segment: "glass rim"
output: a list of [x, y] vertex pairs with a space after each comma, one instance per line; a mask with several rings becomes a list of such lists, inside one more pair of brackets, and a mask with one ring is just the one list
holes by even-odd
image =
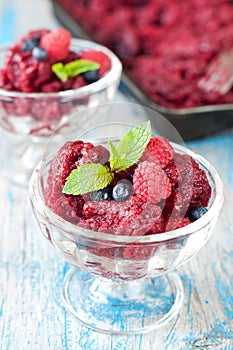
[[41, 167], [43, 161], [41, 160], [33, 171], [29, 186], [29, 193], [31, 198], [34, 192], [37, 202], [39, 203], [36, 203], [46, 215], [52, 224], [60, 229], [65, 225], [64, 229], [67, 234], [79, 237], [85, 237], [85, 239], [104, 241], [113, 243], [124, 244], [130, 243], [143, 244], [148, 244], [159, 243], [189, 235], [203, 228], [211, 221], [216, 210], [220, 210], [223, 202], [223, 184], [218, 173], [212, 165], [205, 158], [185, 147], [171, 142], [172, 146], [177, 150], [183, 151], [183, 153], [192, 156], [202, 168], [203, 165], [208, 170], [209, 174], [214, 182], [215, 196], [210, 204], [207, 213], [197, 220], [183, 227], [173, 230], [155, 234], [134, 236], [130, 235], [117, 235], [95, 231], [83, 228], [71, 223], [54, 213], [50, 208], [46, 206], [40, 195], [39, 185], [40, 181], [39, 178]]
[[[100, 91], [113, 84], [117, 80], [121, 77], [122, 69], [122, 64], [118, 57], [108, 48], [98, 43], [87, 40], [72, 38], [71, 41], [71, 50], [73, 46], [84, 48], [95, 49], [104, 52], [110, 58], [111, 62], [111, 68], [105, 75], [95, 82], [79, 88], [47, 93], [45, 92], [32, 92], [28, 93], [17, 91], [10, 91], [0, 88], [0, 96], [6, 97], [29, 98], [39, 99], [40, 98], [60, 98], [69, 99], [75, 97], [84, 97]], [[9, 49], [12, 46], [9, 44], [0, 45], [0, 54]]]

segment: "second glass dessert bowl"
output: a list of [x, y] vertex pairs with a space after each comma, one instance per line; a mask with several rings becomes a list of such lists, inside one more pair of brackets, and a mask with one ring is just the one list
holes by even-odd
[[[191, 157], [205, 173], [211, 188], [211, 193], [207, 212], [197, 220], [185, 226], [170, 231], [153, 234], [138, 233], [129, 235], [127, 224], [125, 231], [121, 235], [90, 230], [75, 224], [71, 215], [69, 221], [59, 216], [45, 204], [48, 196], [48, 179], [51, 174], [51, 162], [55, 156], [56, 150], [48, 145], [43, 158], [34, 171], [30, 183], [30, 197], [33, 209], [43, 234], [46, 238], [65, 260], [73, 266], [65, 277], [63, 289], [63, 298], [66, 308], [79, 320], [90, 328], [103, 332], [113, 334], [134, 334], [147, 332], [165, 325], [177, 316], [183, 301], [183, 289], [181, 280], [174, 270], [192, 258], [202, 247], [206, 243], [214, 229], [223, 201], [223, 192], [222, 183], [217, 173], [208, 161], [183, 146], [173, 143], [172, 145], [176, 154]], [[78, 137], [78, 138], [107, 148], [106, 134], [110, 136], [114, 143], [126, 132], [132, 129], [132, 125], [119, 122], [98, 125]], [[143, 213], [142, 230], [146, 220], [154, 220], [149, 212], [150, 208], [146, 206]], [[66, 211], [66, 204], [59, 201], [55, 204]], [[136, 224], [139, 218], [135, 217]], [[131, 228], [135, 226], [132, 222]]]
[[[111, 102], [117, 90], [120, 80], [122, 69], [121, 63], [114, 53], [103, 46], [90, 41], [75, 39], [71, 39], [70, 50], [78, 53], [84, 50], [93, 50], [100, 51], [107, 55], [111, 62], [111, 68], [105, 75], [95, 82], [85, 86], [70, 90], [55, 92], [26, 93], [22, 92], [0, 89], [0, 127], [1, 131], [0, 146], [0, 155], [1, 173], [14, 182], [23, 186], [27, 186], [33, 169], [41, 157], [43, 149], [48, 141], [49, 136], [55, 131], [59, 133], [58, 124], [68, 122], [69, 117], [78, 111], [81, 111], [90, 107], [96, 107], [90, 110], [94, 113], [100, 104]], [[5, 45], [0, 48], [0, 69], [1, 69], [8, 50], [11, 46]]]

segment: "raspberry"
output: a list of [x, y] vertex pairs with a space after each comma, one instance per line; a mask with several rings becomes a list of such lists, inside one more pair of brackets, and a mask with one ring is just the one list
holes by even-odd
[[109, 57], [104, 53], [100, 51], [90, 51], [86, 50], [81, 53], [81, 58], [83, 59], [92, 61], [100, 64], [99, 73], [100, 77], [101, 77], [107, 72], [111, 69], [111, 61]]
[[133, 178], [133, 186], [134, 194], [144, 202], [151, 201], [157, 203], [162, 199], [169, 197], [171, 190], [171, 185], [169, 180], [166, 174], [157, 164], [148, 162], [149, 161], [145, 161], [140, 163], [135, 171]]
[[174, 154], [174, 149], [166, 138], [162, 136], [157, 136], [152, 138], [151, 138], [150, 142], [149, 142], [143, 155], [142, 156], [142, 160], [155, 161], [163, 168], [164, 168], [172, 161]]
[[58, 60], [62, 60], [67, 56], [69, 49], [70, 44], [71, 36], [70, 32], [65, 29], [61, 28], [59, 28], [55, 30], [42, 36], [40, 43], [40, 46], [47, 50], [50, 59]]

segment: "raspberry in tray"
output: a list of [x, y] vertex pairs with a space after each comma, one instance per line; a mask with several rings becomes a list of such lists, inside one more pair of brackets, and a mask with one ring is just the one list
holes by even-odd
[[[150, 123], [146, 122], [131, 130], [121, 138], [117, 144], [113, 143], [110, 139], [100, 145], [95, 145], [89, 142], [79, 141], [68, 142], [61, 147], [51, 164], [48, 177], [45, 200], [48, 207], [58, 215], [70, 222], [86, 229], [117, 235], [127, 235], [138, 236], [161, 233], [186, 226], [206, 213], [211, 193], [211, 189], [205, 172], [191, 156], [176, 153], [172, 145], [166, 138], [159, 136], [152, 137]], [[128, 258], [132, 249], [127, 249], [123, 255]], [[149, 255], [149, 249], [144, 254]]]

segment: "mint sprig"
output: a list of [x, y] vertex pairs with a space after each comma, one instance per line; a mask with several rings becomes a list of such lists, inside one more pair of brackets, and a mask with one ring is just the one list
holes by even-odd
[[52, 70], [55, 74], [62, 82], [66, 82], [68, 79], [68, 75], [62, 62], [58, 62], [58, 63], [52, 65]]
[[84, 73], [90, 71], [99, 69], [100, 65], [100, 64], [97, 63], [89, 60], [80, 59], [75, 60], [64, 65], [62, 62], [60, 62], [53, 64], [51, 69], [55, 74], [62, 82], [66, 82], [67, 81], [69, 77], [75, 77], [82, 73]]
[[110, 138], [108, 141], [110, 152], [109, 167], [103, 165], [99, 163], [91, 163], [83, 164], [74, 169], [67, 178], [63, 191], [64, 194], [80, 195], [95, 191], [97, 191], [106, 187], [111, 183], [114, 177], [114, 174], [127, 169], [138, 161], [142, 155], [151, 137], [151, 126], [149, 120], [131, 130], [122, 137], [117, 146], [114, 145]]
[[119, 142], [118, 146], [114, 149], [110, 145], [110, 164], [111, 170], [116, 171], [114, 172], [119, 172], [128, 168], [138, 161], [142, 155], [151, 137], [151, 126], [149, 121], [138, 126], [131, 130], [126, 134], [123, 137]]
[[87, 164], [83, 164], [79, 166], [71, 172], [66, 181], [65, 185], [63, 189], [63, 193], [76, 195], [83, 194], [99, 190], [105, 188], [112, 180], [114, 176], [109, 170], [108, 168], [103, 165], [99, 163], [89, 163]]

